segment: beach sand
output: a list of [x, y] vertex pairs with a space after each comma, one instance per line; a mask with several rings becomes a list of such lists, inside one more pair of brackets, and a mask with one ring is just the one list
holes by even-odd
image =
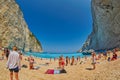
[[[36, 58], [35, 59], [36, 64], [33, 65], [38, 66], [39, 66], [41, 67], [37, 70], [29, 70], [29, 68], [21, 68], [20, 72], [19, 73], [19, 80], [120, 80], [120, 58], [117, 59], [117, 60], [109, 62], [108, 61], [103, 59], [96, 62], [99, 62], [96, 65], [96, 69], [94, 70], [90, 70], [92, 67], [91, 62], [91, 58], [87, 58], [89, 59], [84, 63], [86, 64], [79, 64], [80, 62], [76, 65], [70, 66], [71, 65], [65, 66], [65, 70], [68, 72], [65, 74], [46, 74], [44, 73], [48, 70], [46, 69], [56, 69], [54, 68], [58, 67], [58, 61], [56, 61], [52, 60], [49, 66], [41, 65], [38, 64], [43, 64], [47, 62], [50, 62], [50, 60], [43, 59], [43, 60]], [[7, 60], [0, 60], [0, 80], [9, 80], [9, 71], [10, 70], [6, 69], [6, 64]], [[22, 65], [24, 64], [29, 65], [28, 61], [25, 61], [25, 57], [24, 55], [21, 63]], [[1, 57], [1, 53], [0, 55]]]

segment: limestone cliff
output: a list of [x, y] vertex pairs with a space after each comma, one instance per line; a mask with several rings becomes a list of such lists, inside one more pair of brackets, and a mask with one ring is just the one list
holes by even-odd
[[23, 17], [23, 15], [19, 7], [15, 1], [16, 0], [0, 0], [0, 46], [8, 47], [10, 48], [15, 45], [19, 48], [26, 51], [32, 50], [33, 51], [38, 52], [42, 51], [42, 48], [40, 43], [35, 37], [29, 30], [27, 25]]
[[110, 49], [116, 47], [120, 47], [120, 0], [92, 0], [91, 5], [92, 9], [93, 25], [93, 30], [91, 34], [89, 36], [87, 40], [83, 46], [81, 50], [87, 50], [92, 49], [97, 50], [106, 49]]

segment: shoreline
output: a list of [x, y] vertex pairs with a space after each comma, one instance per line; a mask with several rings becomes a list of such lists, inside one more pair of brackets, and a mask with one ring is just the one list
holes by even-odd
[[[29, 52], [27, 53], [22, 54], [26, 56], [31, 56], [29, 55], [39, 58], [51, 59], [58, 58], [62, 55], [65, 57], [68, 56], [70, 58], [72, 58], [73, 55], [75, 58], [80, 57], [82, 58], [86, 56], [87, 55], [84, 55], [81, 53], [82, 54], [78, 53], [42, 53], [44, 54], [40, 53], [42, 54], [37, 53], [33, 53]], [[49, 57], [45, 57], [45, 55], [47, 56]], [[53, 56], [50, 55], [55, 55]], [[89, 54], [88, 56], [90, 56]], [[58, 57], [58, 55], [59, 55], [59, 56]]]

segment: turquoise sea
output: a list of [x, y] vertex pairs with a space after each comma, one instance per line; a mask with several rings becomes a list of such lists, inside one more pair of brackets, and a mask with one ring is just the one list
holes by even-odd
[[84, 55], [81, 53], [53, 53], [43, 52], [39, 53], [31, 52], [26, 52], [25, 55], [28, 56], [32, 55], [32, 56], [40, 58], [59, 58], [59, 56], [63, 55], [65, 58], [67, 56], [71, 58], [73, 55], [76, 59], [76, 57], [81, 57], [81, 58], [85, 56], [86, 55]]

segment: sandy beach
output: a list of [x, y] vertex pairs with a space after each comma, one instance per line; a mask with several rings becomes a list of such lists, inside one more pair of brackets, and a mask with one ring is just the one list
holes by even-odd
[[[65, 66], [65, 70], [68, 72], [64, 74], [46, 74], [44, 73], [48, 70], [46, 69], [56, 69], [54, 68], [58, 67], [58, 61], [54, 61], [53, 59], [49, 65], [39, 65], [42, 64], [49, 62], [48, 63], [51, 61], [49, 60], [44, 59], [42, 60], [38, 58], [35, 58], [35, 62], [37, 62], [33, 65], [35, 66], [39, 66], [41, 67], [37, 70], [29, 70], [29, 62], [24, 60], [28, 57], [24, 56], [23, 57], [21, 64], [22, 65], [24, 64], [28, 66], [28, 68], [21, 68], [20, 72], [19, 73], [19, 80], [120, 80], [120, 58], [117, 59], [117, 60], [109, 62], [106, 60], [102, 59], [97, 61], [96, 68], [95, 70], [90, 70], [92, 67], [91, 62], [91, 58], [88, 58], [85, 62], [84, 64], [80, 64], [80, 62], [77, 63], [77, 65], [69, 66], [71, 65]], [[7, 60], [6, 59], [4, 60], [0, 60], [0, 80], [9, 80], [9, 71], [10, 70], [6, 69], [6, 64]], [[118, 53], [119, 55], [120, 57], [120, 52]], [[83, 61], [85, 60], [83, 59], [82, 59]], [[1, 53], [0, 55], [1, 57]]]

